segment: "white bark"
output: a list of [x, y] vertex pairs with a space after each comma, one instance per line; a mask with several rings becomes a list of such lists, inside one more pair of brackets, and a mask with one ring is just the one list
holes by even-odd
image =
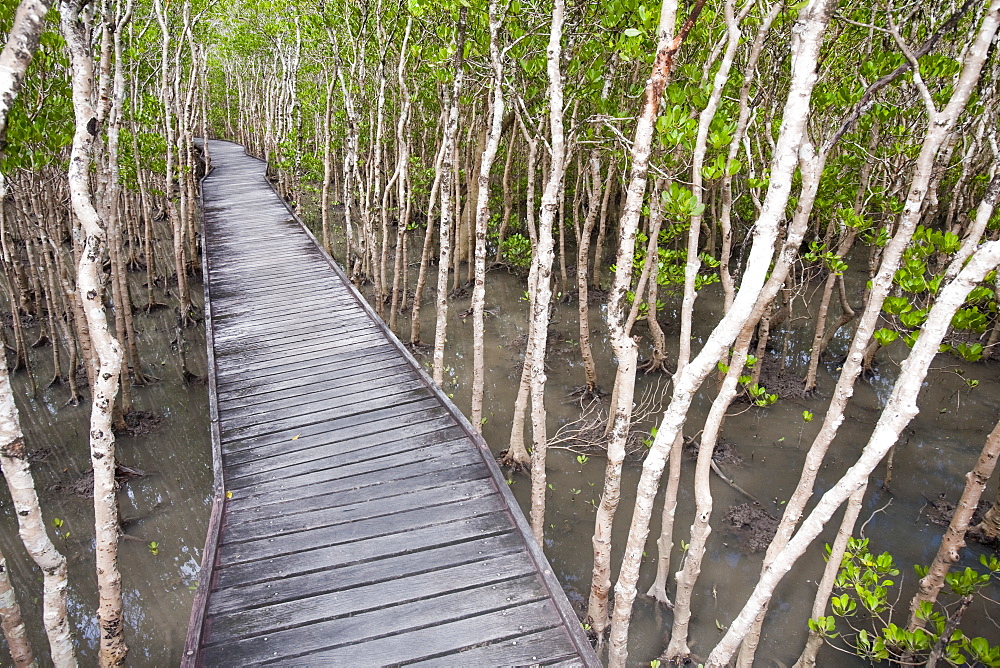
[[[872, 281], [872, 287], [822, 425], [806, 456], [799, 482], [788, 501], [774, 540], [765, 555], [763, 569], [767, 570], [775, 555], [789, 540], [812, 494], [813, 486], [828, 448], [843, 421], [845, 407], [853, 393], [854, 382], [863, 370], [864, 353], [881, 313], [881, 307], [893, 284], [893, 277], [903, 253], [919, 221], [937, 153], [964, 107], [978, 79], [988, 46], [1000, 20], [1000, 0], [993, 0], [990, 11], [983, 23], [978, 38], [968, 54], [952, 98], [943, 111], [934, 113], [917, 160], [906, 201], [894, 235], [883, 251], [881, 266]], [[755, 630], [747, 637], [747, 646], [740, 652], [740, 666], [749, 665], [752, 661], [762, 618], [755, 622]], [[829, 140], [820, 153], [818, 164], [822, 165], [831, 145]]]
[[565, 166], [565, 144], [563, 122], [563, 91], [560, 66], [562, 32], [564, 19], [564, 0], [554, 0], [549, 43], [547, 49], [548, 96], [551, 139], [551, 167], [542, 196], [538, 232], [538, 243], [535, 255], [536, 272], [535, 297], [533, 301], [531, 335], [533, 340], [530, 371], [533, 444], [531, 463], [531, 499], [530, 518], [532, 530], [539, 544], [543, 546], [546, 478], [545, 468], [547, 443], [544, 395], [546, 376], [544, 368], [551, 294], [551, 274], [554, 257], [554, 247], [552, 233]]
[[850, 496], [867, 483], [868, 478], [898, 438], [900, 433], [919, 411], [916, 401], [924, 379], [955, 313], [963, 304], [967, 293], [1000, 263], [1000, 241], [991, 241], [979, 248], [956, 279], [942, 289], [923, 326], [910, 354], [901, 366], [901, 371], [886, 406], [869, 440], [857, 461], [820, 500], [791, 539], [764, 570], [752, 594], [706, 662], [708, 666], [724, 666], [728, 664], [745, 634], [784, 576], [817, 536], [835, 512]]
[[127, 653], [123, 632], [121, 580], [117, 559], [119, 524], [114, 474], [115, 464], [115, 440], [110, 423], [122, 360], [122, 348], [110, 332], [102, 298], [103, 257], [107, 241], [104, 227], [91, 199], [89, 177], [93, 139], [96, 132], [91, 96], [93, 81], [93, 63], [83, 25], [79, 19], [79, 5], [73, 2], [62, 5], [62, 30], [71, 54], [73, 101], [76, 123], [68, 175], [72, 207], [84, 233], [83, 248], [77, 270], [77, 284], [93, 346], [98, 359], [92, 391], [92, 408], [90, 430], [91, 457], [94, 470], [94, 495], [97, 567], [99, 595], [98, 619], [101, 631], [100, 662], [102, 666], [121, 665]]
[[490, 173], [499, 145], [504, 112], [504, 102], [502, 93], [503, 69], [499, 45], [499, 33], [503, 18], [498, 9], [496, 0], [489, 2], [490, 59], [493, 70], [491, 124], [485, 148], [481, 157], [476, 208], [474, 260], [475, 264], [474, 285], [471, 303], [473, 314], [473, 380], [471, 406], [471, 420], [475, 429], [481, 433], [485, 376], [484, 345], [484, 324], [487, 226], [490, 217], [489, 200], [489, 189]]
[[[680, 42], [675, 43], [673, 31], [677, 13], [677, 0], [664, 0], [661, 5], [658, 28], [657, 55], [645, 89], [643, 106], [637, 123], [631, 154], [632, 162], [630, 180], [620, 221], [616, 267], [607, 309], [607, 322], [610, 341], [618, 364], [609, 413], [609, 426], [606, 468], [601, 502], [597, 509], [593, 538], [594, 566], [587, 614], [596, 633], [601, 637], [608, 626], [608, 597], [611, 586], [611, 539], [613, 522], [620, 502], [621, 468], [626, 455], [626, 444], [630, 425], [638, 351], [637, 345], [629, 334], [631, 323], [626, 321], [626, 293], [631, 285], [636, 236], [647, 184], [647, 175], [654, 131], [661, 97]], [[655, 256], [646, 258], [647, 263], [658, 261]], [[659, 196], [659, 191], [654, 188], [654, 196]]]
[[701, 351], [684, 370], [675, 376], [672, 397], [644, 465], [637, 491], [637, 498], [627, 545], [615, 591], [615, 606], [612, 626], [610, 662], [611, 666], [624, 666], [626, 661], [628, 625], [635, 596], [640, 563], [648, 534], [654, 499], [669, 447], [680, 434], [696, 391], [743, 327], [760, 295], [773, 253], [778, 231], [790, 193], [792, 176], [798, 161], [798, 151], [809, 114], [809, 102], [816, 77], [816, 66], [823, 34], [833, 9], [831, 0], [815, 0], [802, 9], [793, 32], [793, 58], [791, 84], [772, 161], [770, 185], [758, 219], [743, 281], [731, 308], [712, 332]]
[[463, 6], [460, 14], [456, 37], [455, 68], [449, 114], [445, 132], [445, 141], [443, 149], [443, 162], [441, 170], [441, 212], [439, 234], [439, 258], [436, 303], [436, 320], [433, 356], [433, 380], [439, 387], [444, 385], [444, 352], [447, 330], [448, 296], [448, 273], [451, 261], [451, 237], [453, 210], [455, 203], [454, 183], [456, 142], [457, 138], [460, 94], [463, 77], [463, 53], [467, 8]]

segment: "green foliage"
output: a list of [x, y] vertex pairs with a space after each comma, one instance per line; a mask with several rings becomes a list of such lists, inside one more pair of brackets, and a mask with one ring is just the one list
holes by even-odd
[[507, 236], [503, 241], [501, 247], [501, 257], [509, 266], [520, 269], [524, 269], [530, 266], [532, 249], [530, 240], [520, 234], [516, 233]]
[[[897, 584], [893, 579], [899, 572], [890, 553], [875, 555], [869, 550], [869, 539], [850, 538], [834, 585], [839, 594], [832, 595], [830, 601], [831, 615], [808, 620], [809, 629], [830, 641], [840, 637], [858, 656], [870, 661], [898, 660], [905, 655], [913, 657], [920, 666], [935, 647], [940, 645], [945, 659], [952, 665], [977, 664], [988, 666], [1000, 666], [1000, 646], [993, 646], [984, 638], [970, 638], [958, 628], [963, 607], [942, 605], [939, 599], [937, 608], [929, 601], [922, 601], [915, 614], [926, 626], [911, 631], [890, 621], [897, 598], [889, 590]], [[979, 561], [988, 571], [981, 573], [971, 568], [946, 575], [946, 591], [966, 602], [1000, 573], [1000, 559], [983, 555]], [[915, 570], [918, 577], [927, 576], [928, 568], [917, 565]], [[956, 628], [948, 636], [943, 637], [950, 621]], [[838, 630], [838, 623], [848, 627], [849, 631]], [[827, 544], [826, 548], [828, 559], [832, 548]]]

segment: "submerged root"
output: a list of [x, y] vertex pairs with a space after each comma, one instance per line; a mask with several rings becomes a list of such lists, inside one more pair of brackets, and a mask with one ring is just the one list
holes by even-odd
[[[75, 480], [67, 483], [57, 483], [48, 487], [46, 491], [57, 491], [62, 492], [83, 498], [92, 498], [94, 487], [94, 469], [90, 469]], [[133, 479], [146, 476], [149, 474], [142, 470], [120, 464], [115, 464], [115, 478], [116, 488], [120, 488], [124, 484]]]

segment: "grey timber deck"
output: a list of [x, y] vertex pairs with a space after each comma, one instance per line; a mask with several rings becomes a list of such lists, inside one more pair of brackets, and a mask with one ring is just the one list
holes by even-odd
[[267, 664], [360, 666], [414, 664], [461, 665], [599, 665], [577, 619], [483, 441], [378, 318], [265, 181], [265, 165], [235, 144], [211, 141], [212, 171], [203, 183], [206, 313], [216, 485], [215, 501], [184, 656], [184, 665], [235, 666]]

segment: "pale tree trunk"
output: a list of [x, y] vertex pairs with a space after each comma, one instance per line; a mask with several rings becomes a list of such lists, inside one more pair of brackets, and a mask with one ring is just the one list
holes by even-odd
[[590, 240], [599, 212], [599, 201], [601, 181], [599, 156], [596, 151], [592, 151], [590, 159], [591, 182], [588, 198], [588, 211], [578, 242], [577, 268], [578, 309], [580, 337], [579, 341], [580, 351], [584, 366], [585, 384], [582, 396], [586, 398], [595, 398], [600, 396], [595, 363], [590, 342], [589, 305], [588, 285], [589, 279], [588, 272]]
[[[354, 263], [355, 248], [353, 218], [355, 179], [357, 164], [359, 125], [353, 97], [348, 80], [348, 75], [341, 58], [339, 44], [336, 33], [331, 27], [327, 29], [334, 49], [338, 79], [340, 84], [347, 121], [347, 133], [345, 141], [342, 189], [345, 221], [345, 241], [344, 268], [353, 280], [355, 278]], [[353, 74], [356, 65], [351, 68]]]
[[[164, 203], [171, 224], [175, 269], [178, 285], [178, 297], [181, 322], [188, 323], [190, 316], [190, 302], [188, 288], [184, 222], [173, 201], [175, 165], [174, 153], [176, 140], [174, 115], [176, 91], [170, 86], [169, 65], [169, 45], [170, 37], [167, 13], [159, 0], [154, 0], [154, 10], [162, 32], [160, 93], [162, 97], [165, 128], [166, 151], [165, 162], [166, 166]], [[175, 79], [180, 74], [175, 72]]]
[[[823, 617], [832, 592], [856, 522], [862, 508], [863, 499], [868, 485], [864, 484], [849, 497], [846, 510], [826, 564], [823, 575], [820, 581], [810, 617], [816, 619]], [[810, 628], [805, 647], [793, 668], [813, 668], [816, 664], [816, 657], [824, 642], [824, 636]]]
[[479, 168], [476, 208], [474, 260], [475, 264], [474, 285], [471, 303], [473, 314], [473, 380], [471, 404], [471, 422], [477, 431], [482, 432], [485, 365], [484, 356], [484, 323], [487, 225], [490, 217], [489, 200], [490, 173], [499, 145], [504, 113], [504, 102], [502, 93], [503, 69], [499, 44], [499, 33], [503, 20], [503, 13], [499, 11], [496, 0], [489, 2], [490, 57], [493, 70], [491, 124]]
[[[997, 14], [1000, 10], [1000, 0], [993, 0], [990, 11], [973, 48], [969, 50], [964, 67], [951, 100], [942, 112], [934, 111], [913, 174], [906, 202], [894, 235], [883, 251], [881, 266], [871, 282], [872, 287], [826, 413], [823, 423], [806, 456], [799, 482], [788, 501], [776, 534], [765, 555], [763, 572], [769, 569], [774, 557], [790, 539], [812, 493], [814, 483], [828, 448], [843, 421], [845, 407], [853, 393], [854, 383], [864, 367], [865, 350], [880, 317], [882, 304], [892, 287], [894, 273], [919, 220], [936, 156], [959, 115], [977, 81], [986, 53], [985, 32], [991, 38], [996, 29]], [[766, 608], [766, 601], [762, 607], [762, 614], [748, 634], [740, 653], [739, 666], [748, 666], [752, 663]], [[824, 145], [816, 162], [820, 169], [833, 142], [846, 131], [843, 125]], [[856, 121], [858, 116], [849, 115], [845, 123]]]
[[410, 312], [411, 321], [410, 342], [411, 347], [421, 345], [420, 334], [421, 329], [420, 320], [421, 304], [432, 246], [434, 223], [433, 209], [435, 200], [439, 191], [442, 171], [442, 164], [446, 142], [444, 142], [439, 150], [435, 164], [435, 178], [433, 182], [428, 200], [427, 221], [420, 265], [414, 291], [414, 296]]
[[545, 471], [547, 443], [544, 395], [546, 376], [544, 367], [551, 295], [551, 276], [554, 253], [552, 227], [555, 220], [565, 167], [565, 143], [563, 121], [563, 89], [560, 70], [561, 44], [564, 16], [564, 0], [554, 0], [549, 41], [547, 51], [548, 96], [551, 139], [551, 165], [542, 197], [538, 225], [538, 244], [534, 258], [536, 269], [535, 295], [532, 305], [530, 385], [531, 383], [531, 415], [533, 438], [533, 449], [531, 455], [531, 495], [530, 518], [532, 531], [540, 546], [543, 546], [546, 479]]
[[125, 358], [120, 376], [121, 390], [121, 414], [117, 419], [118, 426], [124, 426], [124, 418], [132, 409], [130, 368], [135, 370], [137, 380], [142, 379], [132, 317], [132, 305], [127, 282], [127, 268], [123, 255], [122, 235], [119, 228], [121, 188], [119, 169], [119, 139], [122, 107], [125, 93], [122, 59], [121, 31], [131, 19], [133, 3], [129, 0], [121, 15], [112, 14], [109, 2], [107, 6], [108, 15], [105, 19], [103, 39], [112, 42], [114, 56], [107, 135], [107, 187], [103, 213], [107, 223], [111, 264], [112, 293], [116, 312], [115, 324], [117, 340], [127, 343]]
[[0, 624], [15, 668], [24, 668], [37, 665], [30, 642], [27, 636], [27, 632], [10, 578], [5, 556], [0, 552]]
[[611, 194], [613, 178], [616, 171], [611, 163], [609, 167], [603, 190], [603, 195], [601, 203], [601, 212], [599, 217], [598, 234], [595, 247], [593, 267], [590, 276], [591, 285], [597, 288], [600, 288], [600, 280], [601, 264], [604, 258], [604, 243], [606, 235], [606, 225]]
[[728, 311], [735, 296], [735, 287], [729, 266], [731, 258], [732, 240], [731, 215], [733, 202], [732, 195], [732, 182], [734, 174], [730, 174], [730, 169], [734, 164], [746, 133], [750, 115], [749, 93], [757, 74], [757, 65], [768, 33], [783, 5], [781, 1], [775, 1], [768, 9], [759, 28], [743, 71], [744, 81], [739, 93], [739, 115], [727, 157], [726, 170], [722, 183], [722, 206], [719, 218], [719, 224], [722, 235], [720, 254], [720, 280], [724, 295], [724, 311]]
[[[383, 221], [386, 226], [388, 213], [386, 204], [393, 180], [396, 184], [397, 227], [389, 319], [389, 326], [392, 331], [396, 330], [399, 300], [400, 274], [406, 270], [403, 260], [408, 222], [404, 209], [408, 201], [409, 177], [409, 124], [411, 112], [411, 101], [404, 74], [409, 41], [412, 28], [412, 16], [407, 21], [398, 63], [397, 76], [402, 102], [399, 119], [396, 130], [397, 166], [393, 178], [386, 186], [383, 198]], [[381, 273], [385, 282], [387, 243], [384, 235]]]
[[917, 591], [911, 601], [908, 630], [913, 631], [926, 625], [926, 618], [918, 616], [921, 605], [927, 603], [933, 604], [945, 583], [945, 578], [952, 565], [959, 560], [961, 550], [965, 545], [965, 536], [982, 495], [996, 465], [997, 458], [1000, 454], [1000, 423], [998, 423], [988, 436], [976, 465], [966, 476], [967, 482], [956, 508], [955, 512], [945, 532], [938, 550], [926, 574], [919, 582]]
[[962, 305], [969, 291], [1000, 263], [1000, 241], [991, 241], [980, 247], [954, 281], [942, 288], [907, 359], [901, 364], [901, 372], [871, 437], [856, 462], [821, 498], [795, 534], [775, 556], [762, 574], [747, 602], [709, 656], [706, 665], [714, 667], [727, 665], [744, 637], [784, 576], [820, 533], [836, 511], [851, 495], [867, 484], [868, 478], [897, 440], [901, 432], [919, 411], [916, 401], [924, 379], [955, 313]]
[[[661, 6], [658, 31], [659, 37], [653, 69], [646, 86], [645, 96], [632, 147], [632, 173], [619, 226], [618, 253], [615, 276], [608, 305], [608, 329], [618, 365], [609, 417], [612, 426], [608, 438], [608, 461], [604, 476], [604, 489], [594, 526], [594, 577], [592, 582], [588, 614], [602, 633], [608, 622], [607, 601], [611, 583], [611, 528], [621, 495], [621, 469], [631, 420], [638, 349], [630, 334], [634, 317], [630, 314], [626, 320], [624, 306], [625, 294], [632, 281], [632, 258], [635, 253], [635, 242], [646, 184], [646, 176], [660, 101], [676, 56], [685, 38], [697, 20], [705, 3], [698, 2], [676, 37], [672, 34], [677, 15], [677, 1], [665, 0]], [[658, 259], [656, 254], [658, 230], [651, 229], [646, 261], [646, 272], [651, 271]], [[627, 653], [625, 646], [616, 647], [612, 628], [612, 644], [609, 656], [611, 662], [624, 661]], [[653, 188], [653, 198], [660, 197], [660, 188]], [[650, 207], [657, 211], [661, 203], [655, 201]], [[615, 589], [615, 604], [617, 609], [619, 591]], [[636, 300], [640, 299], [641, 286], [636, 292]], [[656, 304], [650, 306], [655, 312]]]
[[323, 156], [324, 180], [321, 192], [321, 235], [323, 247], [326, 252], [332, 254], [332, 244], [330, 226], [331, 183], [333, 176], [332, 118], [333, 114], [333, 94], [337, 79], [336, 75], [328, 78], [326, 92], [323, 131]]
[[[0, 465], [9, 488], [22, 539], [29, 554], [43, 570], [44, 586], [43, 600], [44, 609], [43, 616], [53, 664], [57, 666], [76, 666], [76, 661], [71, 638], [67, 612], [66, 585], [66, 560], [56, 549], [47, 535], [28, 461], [4, 354], [0, 356]], [[4, 47], [0, 55], [0, 139], [4, 138], [9, 112], [19, 92], [26, 71], [38, 46], [46, 15], [52, 3], [48, 1], [23, 0], [18, 7]], [[0, 554], [0, 615], [3, 631], [15, 667], [36, 665], [4, 557]], [[6, 198], [5, 177], [0, 173], [0, 207]], [[5, 260], [10, 261], [5, 242], [4, 247]], [[14, 323], [18, 321], [19, 314], [14, 312]], [[14, 303], [12, 291], [9, 302]]]
[[45, 16], [52, 4], [52, 0], [22, 0], [18, 6], [7, 40], [0, 56], [0, 137], [4, 136], [10, 110], [18, 94], [28, 67], [38, 46], [40, 36], [44, 29]]
[[528, 468], [530, 464], [530, 456], [524, 442], [524, 429], [527, 405], [530, 393], [530, 377], [532, 361], [532, 346], [535, 339], [533, 333], [534, 319], [530, 316], [533, 312], [536, 289], [537, 264], [534, 260], [537, 254], [537, 235], [534, 225], [534, 187], [537, 140], [529, 134], [523, 123], [519, 123], [529, 147], [527, 162], [527, 225], [531, 236], [532, 260], [528, 280], [529, 308], [529, 321], [523, 366], [515, 402], [509, 445], [501, 460], [502, 463], [520, 470]]
[[730, 309], [710, 335], [699, 353], [684, 370], [675, 375], [671, 399], [645, 461], [637, 490], [637, 498], [619, 578], [616, 584], [609, 661], [612, 666], [624, 666], [627, 658], [628, 627], [654, 500], [669, 448], [680, 435], [690, 406], [697, 390], [741, 330], [755, 305], [763, 287], [791, 189], [791, 178], [798, 161], [798, 149], [805, 132], [811, 94], [816, 78], [815, 70], [823, 34], [833, 9], [829, 0], [815, 0], [800, 11], [793, 37], [793, 63], [790, 88], [771, 166], [771, 180], [756, 228], [741, 287]]
[[503, 212], [500, 227], [498, 231], [497, 246], [493, 264], [498, 265], [501, 261], [503, 244], [513, 207], [510, 179], [510, 174], [514, 153], [515, 137], [517, 136], [512, 132], [506, 151], [502, 188], [503, 188]]
[[456, 33], [456, 45], [454, 65], [454, 76], [448, 121], [445, 132], [445, 141], [442, 149], [444, 157], [441, 170], [441, 213], [439, 235], [439, 258], [436, 303], [436, 320], [433, 356], [433, 380], [439, 387], [444, 385], [444, 349], [446, 341], [448, 306], [448, 273], [451, 261], [451, 235], [453, 211], [456, 202], [454, 190], [455, 158], [460, 96], [463, 76], [463, 55], [468, 8], [463, 6], [460, 11]]
[[[677, 0], [663, 0], [659, 14], [657, 53], [646, 87], [631, 152], [632, 163], [629, 186], [619, 225], [619, 238], [616, 268], [608, 303], [607, 320], [611, 344], [617, 359], [616, 377], [609, 409], [609, 424], [606, 468], [601, 502], [596, 513], [593, 538], [594, 564], [588, 610], [588, 616], [595, 631], [601, 639], [609, 624], [608, 602], [611, 586], [611, 543], [613, 522], [620, 502], [622, 464], [625, 458], [628, 433], [630, 425], [638, 351], [636, 343], [630, 336], [631, 322], [626, 322], [625, 295], [631, 284], [635, 243], [646, 187], [650, 153], [660, 101], [677, 52], [705, 3], [699, 2], [679, 35], [675, 39], [673, 32], [677, 11]], [[654, 188], [654, 198], [660, 192]], [[657, 260], [647, 257], [647, 263]]]
[[92, 344], [99, 360], [92, 389], [92, 409], [90, 431], [91, 458], [94, 470], [94, 494], [96, 550], [99, 596], [98, 620], [101, 632], [99, 659], [102, 666], [122, 665], [127, 652], [123, 631], [121, 577], [118, 567], [119, 520], [114, 476], [115, 462], [115, 441], [111, 426], [111, 418], [122, 360], [121, 346], [110, 333], [102, 299], [103, 256], [107, 240], [105, 230], [91, 199], [89, 175], [93, 137], [88, 128], [95, 116], [91, 102], [93, 75], [93, 65], [83, 24], [79, 18], [79, 4], [73, 2], [62, 5], [62, 30], [71, 55], [73, 99], [76, 124], [68, 176], [73, 211], [80, 223], [84, 234], [83, 249], [77, 271], [77, 285], [84, 308]]
[[66, 560], [51, 541], [47, 533], [29, 463], [7, 369], [5, 356], [0, 356], [0, 466], [9, 488], [19, 527], [19, 534], [30, 556], [43, 572], [43, 619], [48, 639], [53, 665], [74, 668], [77, 664], [67, 609], [68, 598], [66, 590], [68, 585]]
[[[714, 78], [713, 87], [707, 106], [700, 116], [692, 163], [692, 190], [697, 208], [703, 208], [703, 179], [702, 170], [707, 149], [708, 131], [720, 104], [723, 90], [729, 78], [729, 74], [742, 34], [738, 23], [754, 4], [749, 1], [739, 19], [735, 16], [735, 0], [727, 0], [725, 7], [725, 18], [727, 26], [727, 45], [724, 57]], [[661, 524], [661, 535], [657, 542], [658, 550], [657, 578], [648, 593], [662, 603], [667, 603], [666, 584], [673, 544], [673, 523], [679, 487], [680, 456], [683, 444], [683, 431], [676, 435], [671, 448], [671, 476], [665, 496]], [[702, 213], [697, 209], [690, 219], [685, 270], [685, 278], [681, 309], [681, 316], [677, 373], [681, 374], [690, 359], [694, 306], [697, 296], [695, 285], [701, 264], [698, 253]], [[686, 624], [683, 628], [682, 652], [678, 655], [687, 656]], [[700, 563], [694, 567], [700, 571]]]
[[713, 505], [710, 483], [712, 459], [726, 413], [739, 388], [738, 380], [746, 362], [750, 340], [754, 327], [749, 321], [744, 327], [735, 344], [735, 351], [729, 362], [730, 366], [706, 420], [697, 457], [694, 486], [696, 507], [694, 520], [691, 529], [689, 546], [683, 562], [683, 568], [675, 574], [677, 586], [675, 597], [674, 618], [668, 647], [665, 654], [668, 660], [680, 663], [690, 657], [688, 638], [692, 595], [699, 576], [708, 538], [712, 531], [711, 520]]

